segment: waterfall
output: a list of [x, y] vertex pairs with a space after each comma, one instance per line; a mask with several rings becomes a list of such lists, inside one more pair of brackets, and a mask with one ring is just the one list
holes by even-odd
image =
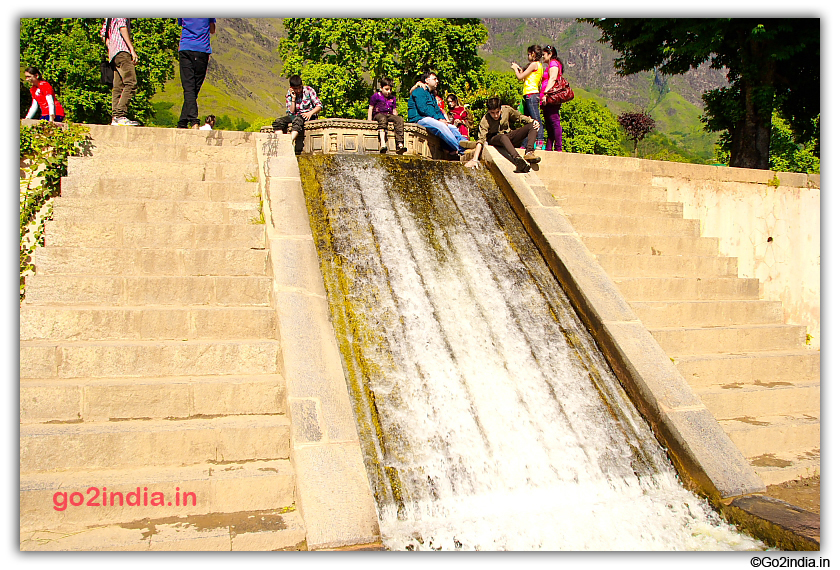
[[303, 186], [363, 451], [368, 477], [377, 505], [384, 545], [393, 550], [710, 550], [762, 548], [761, 543], [735, 532], [707, 503], [685, 489], [647, 424], [634, 408], [563, 291], [491, 176], [485, 171], [471, 171], [458, 164], [404, 157], [319, 155], [300, 157]]

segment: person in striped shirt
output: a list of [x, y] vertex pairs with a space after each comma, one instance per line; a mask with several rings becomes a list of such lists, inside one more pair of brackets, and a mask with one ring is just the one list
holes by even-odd
[[292, 141], [295, 146], [295, 155], [301, 154], [304, 146], [304, 129], [305, 121], [311, 120], [317, 116], [318, 112], [322, 110], [322, 104], [315, 91], [312, 87], [303, 85], [302, 80], [299, 75], [292, 75], [289, 79], [290, 87], [286, 96], [286, 104], [287, 116], [281, 117], [275, 120], [272, 125], [275, 133], [282, 131], [284, 135], [290, 128], [292, 132]]
[[139, 60], [131, 39], [129, 18], [106, 18], [99, 35], [107, 46], [109, 60], [115, 71], [112, 92], [112, 120], [111, 125], [136, 126], [140, 123], [127, 119], [127, 111], [129, 102], [136, 90], [137, 82], [135, 67]]

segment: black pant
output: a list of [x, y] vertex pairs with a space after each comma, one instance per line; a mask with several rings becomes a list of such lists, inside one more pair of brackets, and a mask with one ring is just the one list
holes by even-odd
[[184, 100], [180, 117], [177, 126], [179, 128], [186, 128], [194, 124], [199, 124], [197, 98], [206, 75], [210, 55], [209, 53], [186, 50], [188, 51], [179, 51], [179, 66], [184, 95]]
[[279, 130], [286, 134], [290, 128], [294, 131], [299, 132], [294, 142], [295, 144], [295, 154], [301, 154], [304, 146], [304, 140], [305, 120], [303, 116], [295, 114], [297, 115], [289, 115], [276, 119], [272, 124], [272, 126], [275, 131]]

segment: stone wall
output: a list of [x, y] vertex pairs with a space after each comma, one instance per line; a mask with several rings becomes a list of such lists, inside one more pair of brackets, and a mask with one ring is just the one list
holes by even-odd
[[762, 286], [762, 299], [782, 302], [786, 323], [807, 325], [808, 346], [818, 349], [820, 344], [820, 176], [792, 173], [775, 173], [771, 171], [685, 164], [640, 160], [640, 170], [652, 173], [654, 185], [666, 187], [668, 200], [684, 203], [684, 217], [700, 220], [702, 236], [719, 237], [721, 254], [738, 258], [739, 277], [757, 278]]
[[[315, 119], [306, 123], [304, 153], [325, 153], [330, 154], [341, 153], [366, 154], [379, 153], [380, 148], [376, 121], [372, 121], [340, 118]], [[404, 134], [407, 153], [432, 158], [442, 158], [437, 137], [429, 134], [425, 128], [413, 123], [405, 123]], [[393, 130], [393, 124], [389, 123], [387, 141], [390, 153], [395, 153], [395, 144]], [[270, 127], [264, 127], [265, 132], [271, 132]]]

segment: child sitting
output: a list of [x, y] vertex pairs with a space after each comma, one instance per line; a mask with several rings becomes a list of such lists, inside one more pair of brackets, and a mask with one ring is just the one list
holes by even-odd
[[385, 154], [387, 150], [387, 125], [389, 121], [393, 123], [396, 149], [397, 154], [403, 154], [406, 150], [404, 143], [404, 119], [396, 113], [396, 96], [393, 92], [393, 81], [389, 78], [383, 78], [380, 82], [380, 89], [369, 98], [368, 119], [377, 121], [380, 146], [380, 153]]

